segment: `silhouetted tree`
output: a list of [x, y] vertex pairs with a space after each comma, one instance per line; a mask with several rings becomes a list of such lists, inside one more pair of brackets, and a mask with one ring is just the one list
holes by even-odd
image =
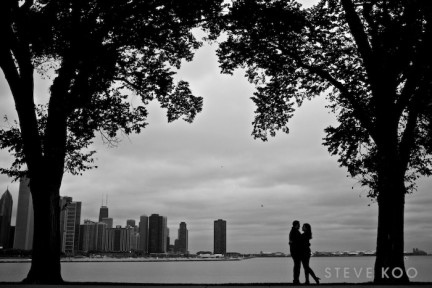
[[232, 73], [235, 68], [245, 67], [247, 78], [257, 86], [253, 99], [257, 106], [252, 135], [266, 141], [269, 134], [273, 137], [278, 129], [288, 133], [287, 124], [295, 109], [306, 99], [326, 95], [332, 110], [337, 116], [339, 126], [326, 128], [324, 143], [332, 155], [338, 155], [340, 165], [345, 166], [352, 177], [359, 178], [361, 184], [369, 187], [369, 195], [377, 200], [379, 212], [375, 270], [375, 282], [408, 282], [404, 264], [404, 210], [405, 194], [415, 190], [415, 180], [421, 175], [431, 175], [431, 140], [432, 26], [432, 1], [379, 0], [375, 1], [345, 0], [324, 0], [309, 9], [304, 9], [294, 0], [237, 0], [232, 6], [224, 20], [214, 24], [227, 33], [227, 38], [220, 46], [218, 53], [223, 73]]
[[[202, 98], [193, 96], [186, 82], [180, 81], [176, 84], [173, 80], [173, 67], [179, 67], [182, 59], [192, 60], [193, 50], [201, 46], [191, 33], [191, 29], [200, 25], [207, 18], [218, 14], [221, 4], [219, 0], [185, 1], [153, 0], [111, 0], [25, 1], [11, 0], [0, 3], [0, 33], [2, 40], [0, 47], [0, 64], [13, 96], [19, 121], [8, 129], [0, 130], [0, 148], [8, 148], [16, 159], [10, 168], [0, 171], [16, 178], [25, 175], [29, 177], [34, 209], [34, 235], [32, 265], [25, 281], [36, 283], [62, 283], [60, 260], [59, 221], [59, 192], [64, 171], [67, 170], [75, 174], [93, 167], [92, 152], [88, 148], [97, 132], [109, 143], [116, 143], [118, 133], [137, 133], [146, 126], [146, 104], [155, 97], [167, 111], [168, 122], [181, 118], [190, 123], [202, 107]], [[48, 105], [35, 106], [33, 85], [35, 68], [45, 74], [54, 70]], [[142, 105], [133, 106], [127, 99], [132, 92], [141, 97]]]

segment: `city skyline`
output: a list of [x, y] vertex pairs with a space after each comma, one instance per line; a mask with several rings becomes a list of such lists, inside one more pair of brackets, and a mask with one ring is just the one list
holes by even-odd
[[[144, 215], [139, 216], [138, 226], [136, 226], [136, 222], [135, 218], [131, 217], [127, 218], [124, 223], [118, 223], [121, 221], [115, 221], [116, 225], [113, 225], [113, 218], [108, 218], [102, 217], [102, 221], [86, 219], [82, 218], [80, 222], [81, 205], [81, 201], [72, 201], [72, 197], [62, 196], [61, 198], [60, 205], [61, 207], [67, 203], [68, 208], [72, 208], [72, 216], [68, 216], [68, 214], [61, 213], [61, 219], [67, 218], [64, 220], [60, 220], [60, 223], [64, 223], [66, 225], [68, 217], [74, 219], [79, 219], [73, 225], [79, 222], [80, 226], [84, 226], [88, 223], [96, 224], [100, 224], [102, 223], [110, 228], [114, 229], [114, 227], [123, 229], [128, 227], [133, 223], [137, 228], [140, 232], [140, 226], [143, 219], [147, 218], [147, 229], [149, 226], [149, 219], [151, 218]], [[212, 228], [213, 236], [213, 241], [212, 246], [215, 254], [221, 254], [233, 252], [239, 252], [232, 250], [226, 249], [226, 234], [227, 236], [226, 227], [226, 221], [221, 219], [213, 220], [213, 230]], [[27, 184], [29, 180], [25, 179], [20, 182], [20, 192], [23, 196], [24, 200], [20, 200], [24, 203], [28, 202], [27, 195], [29, 191]], [[221, 230], [224, 230], [223, 237], [225, 237], [225, 253], [217, 253], [220, 248], [215, 249], [218, 244], [215, 243], [220, 240], [216, 239], [221, 237], [216, 235], [217, 232], [219, 235]], [[180, 222], [179, 225], [178, 235], [177, 239], [172, 239], [176, 241], [181, 239], [180, 235], [183, 223], [183, 228], [187, 232], [181, 232], [187, 235], [182, 237], [186, 237], [186, 249], [188, 246], [188, 231], [190, 231], [186, 229], [186, 222]], [[161, 223], [156, 224], [161, 225], [167, 229], [167, 233], [163, 234], [166, 236], [169, 236], [169, 228], [167, 224], [168, 216], [161, 216], [157, 214], [152, 213], [151, 216], [156, 216], [163, 219]], [[101, 212], [104, 216], [108, 216], [109, 207], [105, 205], [100, 206], [99, 213], [99, 217], [101, 216]], [[338, 251], [375, 251], [373, 247], [370, 249], [340, 249], [332, 250], [333, 252]], [[77, 245], [78, 241], [76, 234], [74, 241], [72, 241], [73, 248], [69, 247], [68, 253], [74, 249], [77, 249]], [[23, 241], [23, 239], [27, 243], [25, 247], [29, 247], [28, 241], [31, 241], [28, 236], [23, 237], [19, 236], [14, 239], [21, 239], [19, 241]], [[202, 247], [199, 249], [194, 249], [190, 250], [194, 253], [200, 251], [206, 251], [211, 250], [209, 246], [208, 249], [203, 249]], [[29, 218], [24, 221], [28, 221], [32, 219], [32, 215], [27, 212], [23, 211], [24, 214]], [[263, 252], [263, 250], [257, 251], [243, 251], [241, 252], [247, 254], [250, 253], [254, 253]], [[275, 250], [266, 250], [266, 252], [273, 253], [282, 253]], [[148, 252], [150, 253], [164, 253], [168, 251], [168, 246], [166, 246], [166, 251], [158, 252]], [[406, 247], [405, 251], [409, 251], [418, 248]], [[331, 250], [325, 250], [313, 249], [313, 251], [327, 251], [331, 252]], [[26, 229], [32, 229], [32, 225], [27, 224]], [[66, 231], [61, 232], [62, 240], [66, 232]], [[169, 244], [173, 246], [176, 242], [172, 241]], [[76, 232], [79, 227], [77, 228], [71, 228]], [[12, 222], [11, 223], [11, 227], [15, 228], [15, 227]], [[5, 193], [10, 192], [8, 187]], [[225, 224], [222, 228], [220, 224]], [[166, 240], [163, 245], [167, 245]], [[62, 246], [64, 248], [65, 244], [63, 243]], [[14, 215], [12, 212], [12, 219]], [[145, 242], [150, 240], [146, 239]], [[17, 248], [20, 249], [26, 249], [24, 248]], [[224, 223], [218, 223], [222, 221]], [[427, 253], [431, 253], [429, 250]], [[162, 238], [165, 237], [160, 235]], [[136, 245], [141, 245], [137, 243]], [[65, 252], [63, 248], [62, 250], [64, 252]], [[149, 233], [149, 230], [146, 231]], [[62, 242], [65, 242], [63, 239]], [[78, 212], [74, 211], [78, 210]], [[107, 220], [109, 220], [107, 224]], [[160, 231], [157, 232], [160, 233]]]
[[[366, 197], [367, 188], [361, 187], [355, 179], [348, 178], [346, 168], [340, 168], [336, 157], [332, 157], [321, 143], [327, 126], [337, 123], [334, 116], [325, 107], [328, 103], [322, 96], [303, 103], [289, 123], [290, 135], [279, 134], [265, 143], [250, 137], [255, 107], [250, 99], [255, 89], [245, 79], [242, 70], [230, 75], [221, 75], [215, 52], [216, 45], [205, 44], [197, 52], [192, 62], [183, 63], [177, 78], [189, 81], [192, 92], [205, 98], [203, 110], [192, 124], [178, 122], [167, 124], [165, 113], [155, 102], [149, 105], [148, 127], [140, 134], [124, 138], [117, 148], [107, 148], [98, 137], [92, 148], [97, 150], [96, 169], [84, 172], [82, 176], [65, 175], [60, 193], [83, 201], [82, 219], [98, 219], [101, 195], [110, 195], [110, 216], [116, 225], [124, 223], [133, 216], [137, 221], [141, 215], [156, 213], [168, 216], [168, 227], [173, 228], [183, 221], [189, 224], [189, 245], [193, 251], [210, 250], [213, 245], [213, 219], [228, 219], [230, 230], [228, 236], [229, 250], [247, 253], [259, 251], [288, 251], [288, 233], [294, 219], [310, 223], [313, 229], [312, 250], [324, 251], [347, 250], [375, 250], [378, 205]], [[419, 178], [417, 191], [406, 197], [405, 232], [405, 251], [417, 247], [432, 252], [432, 216], [429, 212], [432, 201], [432, 178]], [[0, 114], [13, 119], [16, 114], [6, 82], [2, 77], [0, 81]], [[8, 185], [13, 198], [12, 226], [14, 225], [18, 199], [18, 183], [0, 174], [0, 186], [4, 190]], [[39, 80], [34, 84], [38, 103], [45, 101], [50, 79]], [[13, 161], [8, 152], [1, 150], [0, 155], [1, 166], [6, 167]]]

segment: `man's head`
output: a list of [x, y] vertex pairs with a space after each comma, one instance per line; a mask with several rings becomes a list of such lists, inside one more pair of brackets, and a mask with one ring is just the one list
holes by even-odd
[[300, 222], [298, 220], [294, 220], [296, 221], [292, 221], [294, 222], [292, 224], [293, 228], [299, 229], [300, 227]]

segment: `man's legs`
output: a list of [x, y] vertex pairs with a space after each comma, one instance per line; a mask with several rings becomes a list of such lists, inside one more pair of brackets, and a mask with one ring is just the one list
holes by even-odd
[[300, 283], [299, 281], [301, 265], [301, 258], [297, 255], [293, 255], [292, 258], [294, 263], [293, 274], [293, 282], [294, 284], [298, 284]]

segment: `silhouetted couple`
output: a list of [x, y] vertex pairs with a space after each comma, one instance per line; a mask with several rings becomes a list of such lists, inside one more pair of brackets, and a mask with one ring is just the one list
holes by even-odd
[[293, 226], [289, 234], [289, 240], [290, 250], [291, 256], [294, 262], [293, 275], [294, 280], [293, 281], [294, 284], [300, 284], [299, 280], [301, 265], [302, 263], [304, 269], [305, 277], [305, 284], [309, 284], [309, 274], [314, 280], [318, 285], [320, 278], [316, 276], [312, 269], [310, 268], [309, 263], [311, 255], [310, 243], [309, 241], [312, 237], [311, 226], [307, 223], [303, 224], [302, 229], [303, 233], [299, 232], [300, 226], [300, 222], [296, 220], [292, 224]]

